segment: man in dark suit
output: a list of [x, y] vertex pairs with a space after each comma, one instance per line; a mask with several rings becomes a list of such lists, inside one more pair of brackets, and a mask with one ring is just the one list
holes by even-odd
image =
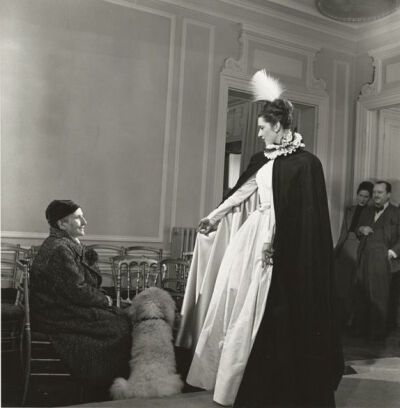
[[391, 191], [391, 184], [385, 181], [379, 181], [374, 185], [373, 194], [374, 206], [366, 209], [362, 212], [356, 232], [360, 239], [358, 254], [358, 265], [356, 281], [358, 295], [357, 298], [355, 315], [356, 319], [356, 327], [360, 333], [368, 335], [373, 339], [382, 339], [386, 335], [391, 277], [395, 269], [400, 256], [400, 209], [389, 203]]

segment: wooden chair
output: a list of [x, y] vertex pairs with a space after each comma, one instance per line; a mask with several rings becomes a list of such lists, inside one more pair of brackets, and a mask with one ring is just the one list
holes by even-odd
[[30, 369], [29, 365], [30, 361], [30, 324], [28, 279], [29, 281], [28, 263], [23, 264], [19, 261], [12, 261], [2, 258], [1, 263], [2, 267], [16, 267], [17, 272], [14, 279], [18, 281], [16, 297], [14, 303], [2, 303], [1, 312], [1, 352], [6, 354], [13, 353], [19, 354], [20, 365], [23, 376], [23, 389], [21, 401], [22, 407], [25, 403], [29, 378]]
[[[124, 305], [130, 304], [133, 296], [146, 288], [153, 286], [160, 286], [160, 265], [158, 260], [128, 255], [113, 257], [113, 261], [116, 273], [116, 303], [117, 307]], [[122, 298], [121, 294], [123, 286], [125, 287], [126, 297]]]
[[[6, 305], [2, 304], [2, 351], [6, 352], [15, 351], [18, 344], [22, 363], [24, 379], [23, 380], [23, 389], [21, 401], [22, 407], [26, 402], [31, 383], [32, 378], [42, 378], [46, 377], [59, 378], [71, 378], [71, 375], [67, 368], [61, 361], [54, 349], [50, 338], [47, 334], [34, 331], [31, 330], [29, 296], [29, 269], [32, 265], [32, 261], [37, 251], [30, 251], [26, 255], [25, 251], [26, 258], [16, 262], [2, 259], [2, 268], [7, 265], [16, 264], [19, 272], [17, 275], [18, 285], [16, 285], [16, 295], [14, 305]], [[82, 402], [83, 392], [83, 388], [80, 384], [76, 384], [79, 392], [79, 397], [78, 402]], [[13, 322], [11, 314], [16, 315]], [[21, 335], [21, 322], [23, 327]], [[12, 306], [16, 309], [11, 311]]]
[[182, 255], [182, 259], [188, 262], [189, 265], [189, 267], [192, 261], [193, 255], [193, 251], [186, 251], [188, 252], [183, 252]]
[[41, 246], [42, 245], [32, 245], [29, 249], [28, 251], [27, 258], [29, 261], [29, 265], [31, 266], [35, 257], [37, 254]]
[[174, 299], [176, 303], [178, 312], [180, 311], [182, 304], [187, 282], [190, 265], [189, 262], [183, 259], [176, 259], [168, 258], [161, 261], [161, 270], [162, 272], [161, 287], [169, 292]]
[[[35, 379], [42, 381], [45, 379], [47, 384], [51, 380], [60, 380], [69, 381], [77, 391], [76, 396], [73, 396], [73, 403], [81, 403], [84, 399], [84, 387], [79, 383], [74, 380], [70, 372], [58, 355], [53, 346], [51, 338], [47, 333], [38, 332], [31, 328], [30, 323], [29, 292], [28, 279], [24, 286], [23, 296], [25, 308], [25, 336], [26, 352], [24, 356], [25, 366], [24, 389], [22, 399], [22, 407], [27, 399], [29, 390], [32, 389], [32, 380]], [[30, 262], [27, 262], [26, 266], [27, 268]], [[44, 396], [48, 395], [45, 392]]]
[[116, 278], [116, 274], [112, 258], [124, 255], [124, 248], [120, 246], [97, 244], [85, 246], [86, 250], [90, 250], [91, 249], [95, 250], [98, 255], [97, 265], [101, 274], [103, 278], [103, 282], [102, 285], [108, 295], [115, 299]]
[[[20, 244], [15, 244], [1, 242], [1, 259], [11, 262], [6, 265], [2, 268], [1, 275], [1, 288], [11, 288], [16, 289], [18, 283], [18, 270], [17, 261], [23, 260], [28, 258], [29, 254], [29, 250], [21, 247]], [[13, 292], [11, 298], [14, 294], [14, 290]]]
[[124, 255], [127, 255], [147, 258], [154, 259], [161, 261], [162, 259], [163, 250], [161, 248], [157, 248], [145, 246], [130, 246], [125, 248]]

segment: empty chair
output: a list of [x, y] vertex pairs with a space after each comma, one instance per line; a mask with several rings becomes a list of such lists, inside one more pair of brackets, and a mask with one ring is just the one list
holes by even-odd
[[188, 261], [183, 259], [168, 259], [168, 258], [161, 261], [161, 267], [162, 275], [161, 284], [162, 288], [168, 291], [174, 299], [176, 303], [178, 312], [181, 308], [183, 299], [186, 287], [190, 265]]
[[[29, 250], [21, 247], [20, 244], [14, 244], [1, 242], [1, 259], [11, 262], [2, 267], [1, 276], [1, 288], [11, 288], [16, 289], [18, 282], [18, 270], [17, 261], [27, 259], [29, 252]], [[3, 298], [14, 298], [15, 294], [15, 289], [10, 291], [2, 291]]]
[[[116, 274], [116, 299], [117, 307], [121, 307], [121, 304], [130, 304], [133, 296], [146, 288], [153, 286], [160, 286], [160, 265], [158, 261], [159, 260], [142, 257], [137, 257], [129, 255], [113, 257]], [[125, 298], [120, 294], [123, 292], [125, 293]]]
[[188, 262], [189, 266], [190, 266], [193, 256], [193, 251], [186, 251], [188, 252], [183, 252], [182, 255], [182, 259], [183, 259]]
[[[16, 267], [15, 280], [19, 282], [16, 286], [16, 295], [13, 303], [2, 303], [1, 312], [1, 349], [3, 358], [11, 353], [16, 353], [19, 357], [19, 371], [22, 375], [23, 393], [22, 391], [21, 405], [24, 405], [26, 398], [29, 374], [30, 350], [30, 322], [29, 313], [28, 268], [27, 263], [23, 264], [19, 261], [12, 261], [2, 258], [1, 263], [2, 267]], [[15, 359], [13, 356], [12, 360], [15, 364]]]

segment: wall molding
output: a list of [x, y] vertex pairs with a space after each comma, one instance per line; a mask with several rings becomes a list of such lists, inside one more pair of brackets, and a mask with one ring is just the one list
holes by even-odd
[[[372, 39], [400, 28], [400, 9], [380, 20], [366, 24], [352, 25], [346, 23], [330, 20], [321, 15], [308, 12], [297, 7], [288, 7], [278, 3], [259, 5], [241, 0], [219, 0], [220, 3], [224, 3], [230, 7], [223, 11], [217, 11], [216, 8], [210, 8], [200, 2], [191, 3], [187, 0], [158, 0], [160, 2], [187, 9], [236, 23], [252, 23], [249, 19], [238, 17], [238, 13], [232, 12], [242, 10], [275, 18], [303, 28], [310, 29], [321, 32], [333, 37], [330, 43], [330, 47], [339, 51], [349, 53], [353, 55], [357, 55], [356, 43], [364, 40]], [[334, 43], [334, 39], [344, 40], [355, 43], [346, 50]], [[295, 11], [297, 15], [290, 14], [290, 10]], [[309, 35], [308, 41], [312, 40], [312, 34]]]
[[[333, 91], [332, 96], [332, 114], [331, 141], [329, 149], [330, 153], [329, 177], [328, 200], [330, 203], [330, 208], [332, 213], [332, 199], [334, 179], [333, 175], [335, 163], [334, 157], [335, 149], [335, 143], [339, 140], [334, 136], [337, 134], [336, 129], [336, 117], [337, 87], [340, 80], [338, 74], [338, 70], [341, 65], [345, 70], [345, 77], [344, 88], [345, 92], [343, 104], [344, 108], [343, 138], [340, 141], [342, 148], [341, 157], [345, 159], [341, 166], [340, 179], [340, 197], [339, 202], [344, 204], [345, 200], [346, 186], [347, 161], [349, 130], [349, 98], [350, 76], [350, 64], [346, 61], [338, 60], [334, 60], [333, 69], [333, 83], [332, 87]], [[339, 215], [337, 227], [335, 231], [339, 232], [340, 226], [342, 222], [344, 214], [344, 205], [339, 205]]]
[[177, 201], [178, 189], [179, 164], [180, 162], [180, 152], [182, 132], [182, 122], [183, 100], [184, 81], [185, 73], [186, 46], [187, 26], [187, 21], [183, 19], [182, 27], [182, 31], [180, 57], [179, 79], [178, 92], [177, 126], [176, 131], [175, 149], [174, 170], [173, 185], [172, 194], [171, 217], [171, 227], [175, 226], [176, 220]]
[[[163, 242], [164, 238], [165, 218], [166, 200], [167, 186], [169, 146], [170, 146], [170, 137], [172, 113], [173, 80], [174, 70], [175, 50], [176, 34], [176, 15], [171, 13], [145, 6], [125, 0], [102, 0], [104, 2], [145, 12], [170, 19], [169, 55], [168, 64], [168, 77], [167, 92], [165, 114], [165, 127], [164, 134], [162, 167], [161, 180], [161, 194], [159, 214], [159, 220], [158, 235], [155, 237], [129, 236], [125, 237], [113, 236], [112, 240], [129, 241]], [[108, 240], [108, 238], [104, 239], [102, 235], [92, 235], [94, 241], [101, 241]]]
[[177, 128], [175, 150], [173, 185], [171, 214], [171, 226], [176, 226], [176, 217], [178, 194], [178, 183], [180, 159], [180, 153], [182, 133], [182, 123], [183, 97], [185, 74], [186, 48], [186, 41], [188, 25], [210, 29], [209, 39], [207, 84], [206, 101], [205, 124], [203, 138], [203, 147], [202, 170], [200, 201], [200, 207], [199, 212], [201, 217], [204, 215], [205, 203], [207, 168], [209, 150], [211, 105], [213, 84], [214, 52], [215, 42], [215, 26], [203, 22], [188, 18], [183, 18], [182, 27], [182, 36], [179, 74], [180, 78], [179, 83], [178, 97]]
[[360, 95], [357, 102], [356, 125], [355, 145], [354, 178], [353, 189], [355, 190], [360, 181], [373, 178], [377, 175], [376, 161], [377, 147], [376, 135], [378, 130], [378, 110], [400, 104], [400, 91], [395, 89], [370, 95]]
[[[158, 236], [138, 236], [134, 235], [130, 236], [98, 235], [89, 235], [85, 236], [85, 240], [97, 241], [102, 242], [107, 241], [112, 242], [116, 241], [136, 243], [137, 242], [162, 243], [164, 239], [165, 210], [166, 202], [167, 180], [168, 156], [168, 151], [170, 142], [171, 112], [173, 84], [174, 61], [175, 47], [176, 17], [174, 14], [140, 5], [123, 0], [102, 0], [104, 2], [137, 10], [160, 16], [169, 19], [170, 23], [169, 51], [167, 97], [166, 98], [165, 121], [164, 139], [163, 148], [163, 158], [161, 180], [161, 195], [159, 215]], [[19, 239], [43, 239], [47, 237], [49, 233], [10, 231], [1, 231], [2, 238]]]
[[[380, 94], [382, 90], [383, 80], [383, 62], [387, 59], [400, 55], [400, 44], [390, 44], [382, 47], [376, 48], [368, 51], [368, 55], [372, 58], [372, 64], [374, 68], [374, 75], [373, 79], [371, 83], [364, 84], [361, 88], [361, 96], [376, 95]], [[399, 88], [396, 92], [400, 92]]]
[[386, 142], [385, 127], [388, 120], [393, 120], [400, 124], [400, 119], [399, 112], [388, 109], [382, 109], [379, 114], [379, 120], [377, 138], [377, 166], [377, 170], [376, 174], [377, 178], [384, 180], [391, 177], [388, 173], [388, 159], [390, 154], [389, 147]]
[[204, 135], [203, 154], [201, 187], [200, 200], [200, 207], [199, 220], [203, 217], [205, 212], [206, 192], [209, 150], [210, 138], [211, 115], [212, 103], [213, 85], [214, 63], [215, 41], [215, 26], [207, 24], [202, 24], [202, 26], [210, 29], [209, 42], [208, 71], [207, 76], [207, 86], [206, 107], [205, 128]]
[[[145, 236], [126, 236], [104, 235], [95, 235], [87, 234], [82, 239], [83, 241], [108, 242], [127, 242], [134, 243], [138, 242], [159, 243], [164, 242], [157, 237]], [[8, 231], [1, 231], [1, 238], [4, 239], [44, 239], [48, 237], [50, 233], [30, 232]]]
[[251, 22], [239, 17], [230, 11], [234, 7], [252, 12], [258, 15], [263, 15], [281, 20], [304, 28], [317, 30], [332, 36], [351, 41], [354, 34], [354, 29], [339, 23], [321, 18], [321, 22], [310, 21], [310, 16], [298, 17], [291, 15], [285, 11], [279, 11], [269, 5], [261, 6], [238, 0], [219, 0], [220, 3], [224, 3], [231, 7], [223, 12], [208, 7], [200, 2], [194, 3], [190, 3], [186, 0], [158, 0], [161, 2], [184, 8], [227, 20], [233, 22], [238, 23]]

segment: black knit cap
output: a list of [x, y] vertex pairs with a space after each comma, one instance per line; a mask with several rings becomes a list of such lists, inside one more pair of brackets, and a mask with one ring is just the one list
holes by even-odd
[[48, 223], [53, 227], [57, 227], [57, 221], [75, 212], [80, 206], [76, 203], [71, 200], [53, 200], [48, 206], [45, 213]]

